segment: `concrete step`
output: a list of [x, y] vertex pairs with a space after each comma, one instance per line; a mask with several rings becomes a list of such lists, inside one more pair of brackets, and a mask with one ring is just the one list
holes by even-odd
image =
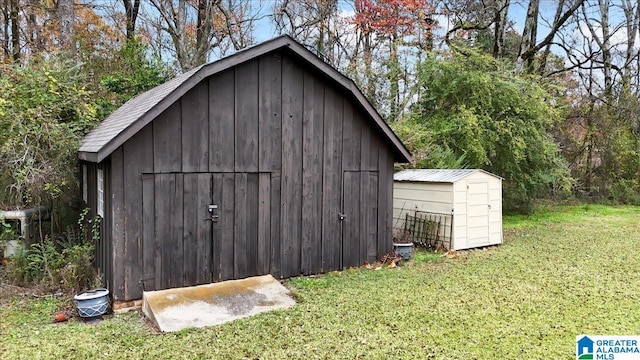
[[270, 275], [265, 275], [238, 280], [233, 280], [210, 284], [189, 287], [143, 292], [142, 309], [144, 314], [164, 332], [171, 332], [189, 328], [195, 328], [216, 325], [268, 311], [292, 307], [295, 303], [286, 288]]

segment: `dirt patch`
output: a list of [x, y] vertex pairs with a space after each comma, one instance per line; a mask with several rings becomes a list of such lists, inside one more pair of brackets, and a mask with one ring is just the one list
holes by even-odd
[[14, 297], [21, 296], [32, 296], [34, 293], [33, 289], [22, 287], [4, 283], [0, 283], [0, 306], [7, 305]]

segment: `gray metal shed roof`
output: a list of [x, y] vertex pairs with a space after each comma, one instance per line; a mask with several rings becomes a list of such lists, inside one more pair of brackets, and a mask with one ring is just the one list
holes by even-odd
[[394, 181], [426, 182], [445, 183], [453, 183], [477, 172], [481, 172], [496, 178], [503, 179], [496, 175], [480, 169], [405, 169], [394, 174]]
[[202, 65], [167, 82], [143, 93], [131, 99], [110, 115], [82, 140], [78, 154], [79, 159], [94, 162], [101, 162], [120, 146], [134, 135], [188, 91], [205, 78], [242, 63], [279, 49], [286, 48], [298, 56], [305, 62], [333, 80], [336, 84], [352, 94], [369, 116], [372, 126], [376, 127], [388, 141], [394, 150], [396, 162], [411, 162], [411, 155], [404, 145], [369, 102], [352, 80], [348, 78], [316, 56], [302, 45], [286, 35], [282, 35], [273, 39], [240, 51], [230, 56], [208, 64]]

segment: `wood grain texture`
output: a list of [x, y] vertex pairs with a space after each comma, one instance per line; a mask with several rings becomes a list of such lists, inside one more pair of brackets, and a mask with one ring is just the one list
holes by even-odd
[[235, 151], [235, 172], [258, 172], [258, 117], [256, 116], [258, 113], [258, 60], [254, 60], [240, 65], [235, 70], [235, 129], [234, 133]]
[[143, 240], [142, 249], [142, 277], [141, 281], [143, 290], [154, 290], [158, 289], [159, 283], [156, 278], [156, 257], [159, 253], [158, 245], [156, 241], [155, 230], [155, 176], [152, 174], [142, 174], [142, 204], [143, 209], [142, 222], [142, 234]]
[[361, 237], [360, 248], [360, 263], [368, 262], [372, 263], [379, 260], [377, 250], [377, 241], [378, 201], [378, 172], [372, 171], [366, 171], [361, 173], [362, 178], [361, 195], [361, 219], [360, 223], [361, 227], [360, 233]]
[[378, 222], [377, 226], [378, 236], [377, 246], [378, 250], [378, 257], [391, 252], [392, 248], [392, 222], [393, 190], [393, 171], [394, 167], [393, 156], [390, 150], [385, 145], [379, 152], [379, 169], [378, 190], [379, 194], [378, 203]]
[[342, 169], [346, 171], [356, 171], [360, 170], [361, 162], [361, 129], [360, 118], [357, 116], [354, 117], [354, 111], [353, 104], [348, 101], [344, 101], [343, 114], [343, 132], [342, 139], [343, 143], [342, 148]]
[[[114, 287], [112, 291], [114, 298], [119, 299], [126, 299], [128, 285], [125, 278], [126, 273], [130, 274], [131, 269], [133, 264], [126, 258], [125, 248], [127, 247], [126, 238], [125, 210], [124, 186], [124, 174], [123, 176], [124, 161], [122, 147], [120, 147], [111, 155], [111, 172], [103, 171], [105, 180], [111, 174], [110, 183], [112, 187], [108, 192], [105, 184], [105, 200], [111, 195], [111, 204], [110, 219], [103, 219], [108, 221], [102, 221], [103, 226], [101, 230], [103, 234], [102, 238], [111, 242], [111, 246], [110, 259], [114, 265], [112, 269], [112, 279]], [[105, 215], [109, 208], [105, 202]], [[116, 264], [122, 264], [120, 267]]]
[[234, 217], [234, 274], [234, 278], [244, 278], [248, 276], [248, 262], [247, 258], [248, 236], [247, 237], [249, 222], [247, 218], [247, 213], [248, 209], [247, 204], [248, 186], [246, 173], [235, 173], [235, 185], [234, 194], [235, 198]]
[[304, 75], [303, 106], [303, 125], [302, 174], [302, 195], [303, 199], [302, 208], [302, 229], [301, 272], [306, 275], [320, 272], [322, 267], [322, 182], [323, 148], [322, 137], [324, 121], [324, 84], [311, 73], [305, 71]]
[[205, 80], [194, 87], [181, 98], [182, 140], [181, 138], [182, 152], [182, 172], [207, 172], [209, 165], [209, 90], [208, 84]]
[[181, 120], [181, 108], [180, 101], [172, 105], [153, 121], [153, 143], [154, 165], [154, 172], [159, 173], [179, 172], [182, 171]]
[[300, 274], [301, 234], [302, 192], [302, 147], [303, 71], [288, 58], [283, 58], [282, 93], [283, 100], [282, 149], [282, 209], [281, 213], [282, 239], [282, 275], [288, 277]]
[[213, 223], [214, 259], [214, 276], [215, 280], [228, 280], [234, 278], [234, 252], [235, 244], [234, 240], [235, 216], [235, 200], [236, 196], [235, 191], [236, 177], [234, 173], [213, 174], [214, 179], [213, 184], [214, 199], [213, 203], [219, 205], [219, 213], [220, 217], [218, 221]]
[[216, 172], [233, 172], [235, 164], [235, 143], [234, 145], [235, 133], [234, 127], [235, 121], [235, 91], [234, 70], [229, 70], [213, 76], [209, 80], [209, 171], [213, 173]]
[[341, 269], [342, 248], [342, 223], [339, 218], [342, 208], [342, 152], [343, 100], [331, 87], [325, 87], [325, 94], [324, 108], [323, 155], [322, 232], [322, 272]]
[[271, 232], [271, 212], [272, 208], [271, 197], [271, 173], [260, 173], [258, 181], [258, 203], [257, 226], [257, 254], [256, 273], [260, 275], [265, 275], [270, 273], [270, 264], [271, 256], [270, 249], [272, 245]]
[[271, 204], [270, 219], [271, 231], [270, 233], [272, 241], [271, 241], [269, 266], [270, 272], [276, 279], [283, 277], [281, 269], [282, 258], [281, 247], [282, 249], [281, 226], [281, 213], [282, 209], [281, 202], [281, 178], [280, 173], [275, 172], [271, 174], [271, 183], [270, 194]]
[[361, 181], [361, 173], [357, 171], [345, 171], [343, 174], [343, 211], [345, 218], [342, 222], [342, 267], [346, 268], [360, 266], [360, 247], [361, 213], [361, 201], [360, 203], [361, 193], [360, 189]]
[[125, 296], [126, 300], [142, 298], [141, 280], [143, 276], [143, 236], [142, 232], [143, 202], [142, 173], [153, 173], [153, 132], [151, 126], [147, 126], [133, 137], [130, 141], [123, 144], [123, 185], [125, 209], [123, 223], [125, 231], [125, 245], [124, 250], [125, 260]]
[[259, 172], [274, 171], [280, 171], [282, 159], [282, 60], [282, 55], [278, 52], [273, 54], [269, 54], [259, 59], [259, 82], [258, 80], [259, 92], [258, 118], [259, 124]]

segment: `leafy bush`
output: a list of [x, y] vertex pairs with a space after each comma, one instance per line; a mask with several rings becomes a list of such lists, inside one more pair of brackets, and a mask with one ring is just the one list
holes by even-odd
[[504, 178], [504, 206], [507, 211], [527, 211], [535, 198], [555, 195], [568, 194], [572, 186], [566, 163], [549, 131], [552, 125], [561, 118], [560, 100], [552, 94], [559, 89], [533, 76], [519, 74], [511, 64], [502, 62], [486, 55], [471, 53], [468, 57], [456, 56], [445, 58], [432, 57], [423, 63], [420, 76], [420, 100], [413, 110], [411, 117], [392, 125], [416, 155], [415, 167], [456, 168], [460, 167], [481, 168], [494, 173]]
[[37, 285], [47, 290], [55, 291], [60, 290], [69, 293], [76, 293], [100, 284], [94, 266], [95, 243], [99, 235], [99, 219], [86, 220], [86, 209], [81, 215], [77, 228], [69, 228], [61, 235], [51, 238], [47, 235], [43, 241], [31, 245], [29, 249], [18, 252], [6, 266], [5, 275], [8, 280], [19, 285]]
[[619, 179], [611, 188], [611, 194], [613, 199], [615, 203], [623, 204], [640, 205], [640, 187], [637, 180], [633, 179]]
[[75, 194], [77, 151], [80, 140], [97, 123], [96, 110], [91, 101], [91, 92], [83, 86], [83, 78], [78, 67], [51, 60], [44, 60], [21, 67], [5, 65], [0, 72], [0, 90], [3, 94], [0, 103], [0, 181], [0, 204], [12, 207], [23, 207], [47, 203], [52, 199], [70, 200]]

